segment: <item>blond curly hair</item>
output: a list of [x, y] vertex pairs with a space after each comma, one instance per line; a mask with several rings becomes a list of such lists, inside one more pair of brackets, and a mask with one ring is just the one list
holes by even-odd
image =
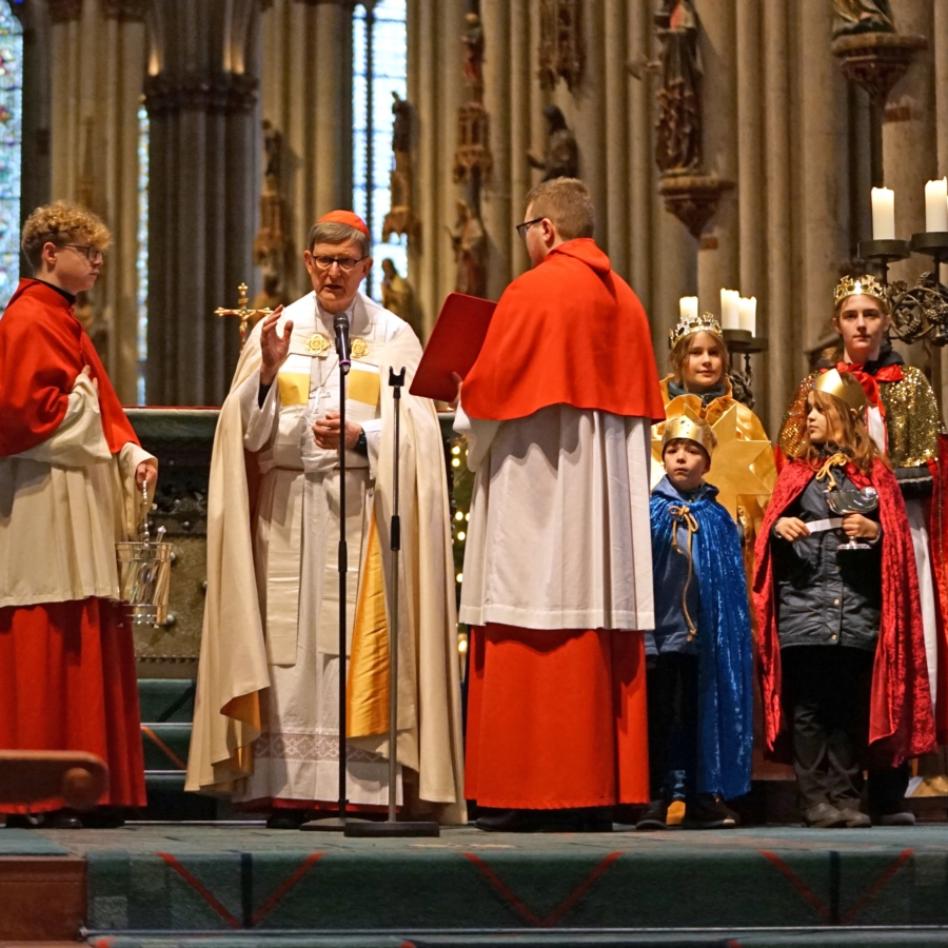
[[60, 247], [69, 244], [91, 246], [104, 251], [111, 241], [111, 234], [104, 222], [95, 214], [80, 205], [65, 201], [58, 201], [36, 208], [28, 217], [23, 228], [21, 246], [24, 254], [35, 271], [40, 267], [43, 246], [49, 241]]

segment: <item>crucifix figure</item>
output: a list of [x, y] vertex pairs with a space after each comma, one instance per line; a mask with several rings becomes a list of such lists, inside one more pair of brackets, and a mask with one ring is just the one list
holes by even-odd
[[251, 328], [261, 318], [270, 314], [272, 310], [268, 307], [262, 308], [255, 308], [249, 307], [248, 285], [242, 282], [238, 286], [238, 308], [231, 308], [219, 307], [214, 310], [214, 315], [222, 317], [232, 316], [240, 319], [240, 344], [242, 349]]

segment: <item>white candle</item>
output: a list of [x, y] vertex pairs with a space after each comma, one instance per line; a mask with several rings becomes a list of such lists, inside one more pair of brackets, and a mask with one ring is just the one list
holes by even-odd
[[679, 310], [681, 319], [690, 318], [697, 319], [698, 313], [698, 296], [684, 296], [679, 298]]
[[753, 337], [756, 333], [756, 312], [757, 302], [756, 297], [745, 298], [741, 297], [739, 301], [739, 313], [740, 329], [748, 331]]
[[936, 180], [929, 180], [925, 186], [925, 207], [926, 233], [941, 232], [948, 232], [948, 177]]
[[739, 296], [738, 290], [720, 289], [721, 311], [721, 324], [723, 329], [740, 329]]
[[877, 188], [873, 187], [871, 193], [872, 221], [873, 240], [895, 240], [894, 200], [894, 190], [887, 188]]

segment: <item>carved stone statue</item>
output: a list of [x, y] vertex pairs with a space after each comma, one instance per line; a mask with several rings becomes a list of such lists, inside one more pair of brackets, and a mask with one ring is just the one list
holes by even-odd
[[411, 107], [408, 101], [400, 97], [397, 91], [392, 90], [393, 103], [391, 108], [393, 116], [393, 132], [392, 147], [394, 152], [409, 152], [411, 145]]
[[543, 111], [548, 124], [547, 132], [548, 136], [544, 158], [540, 159], [528, 152], [528, 159], [530, 166], [544, 171], [544, 181], [559, 177], [578, 177], [579, 163], [578, 146], [574, 135], [567, 125], [561, 109], [554, 105], [547, 105]]
[[564, 79], [571, 92], [581, 79], [585, 60], [581, 23], [582, 0], [540, 0], [540, 38], [538, 54], [540, 83], [543, 88], [552, 89], [560, 78]]
[[289, 300], [281, 285], [281, 274], [274, 272], [264, 272], [262, 289], [256, 293], [250, 305], [254, 310], [258, 311], [258, 315], [251, 318], [251, 327], [262, 317], [262, 311], [267, 309], [274, 310], [277, 306], [287, 304]]
[[484, 42], [483, 30], [479, 16], [476, 12], [468, 12], [465, 17], [465, 31], [461, 38], [463, 50], [462, 74], [467, 85], [471, 87], [474, 92], [476, 99], [480, 99], [480, 95], [483, 89], [483, 64]]
[[486, 261], [487, 247], [485, 230], [478, 215], [465, 200], [457, 200], [457, 218], [453, 229], [450, 233], [456, 264], [455, 291], [477, 296], [484, 296], [486, 292]]
[[266, 118], [262, 123], [265, 160], [265, 166], [264, 175], [265, 181], [273, 190], [278, 192], [281, 175], [282, 151], [282, 133], [269, 122]]
[[698, 44], [698, 21], [692, 0], [663, 0], [654, 18], [662, 48], [660, 55], [661, 71], [661, 85], [657, 95], [659, 111], [657, 122], [656, 162], [662, 174], [679, 174], [697, 171], [701, 164], [701, 68]]
[[417, 304], [414, 289], [407, 279], [399, 274], [392, 258], [385, 258], [382, 262], [383, 278], [381, 282], [382, 304], [386, 308], [408, 322], [417, 336], [422, 339], [422, 328], [420, 314]]
[[836, 37], [867, 32], [895, 32], [895, 25], [889, 0], [833, 0], [834, 16], [833, 36]]

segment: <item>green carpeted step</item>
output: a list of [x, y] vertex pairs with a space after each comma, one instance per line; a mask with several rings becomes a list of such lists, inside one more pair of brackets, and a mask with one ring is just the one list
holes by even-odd
[[314, 931], [288, 935], [276, 935], [261, 933], [190, 937], [186, 935], [156, 936], [149, 935], [93, 936], [86, 942], [98, 948], [251, 948], [435, 948], [568, 948], [614, 948], [619, 945], [640, 948], [666, 948], [671, 945], [713, 948], [779, 948], [811, 948], [815, 946], [857, 946], [861, 948], [946, 945], [948, 936], [940, 929], [848, 929], [840, 931], [823, 927], [776, 932], [729, 930], [646, 932], [640, 930], [584, 931], [553, 931], [472, 933], [415, 932], [410, 930], [397, 934], [345, 934]]
[[191, 733], [191, 722], [152, 723], [142, 722], [142, 731], [145, 771], [185, 770]]
[[195, 682], [191, 679], [140, 679], [138, 683], [141, 715], [142, 723], [160, 723], [175, 722], [190, 723], [193, 716]]

